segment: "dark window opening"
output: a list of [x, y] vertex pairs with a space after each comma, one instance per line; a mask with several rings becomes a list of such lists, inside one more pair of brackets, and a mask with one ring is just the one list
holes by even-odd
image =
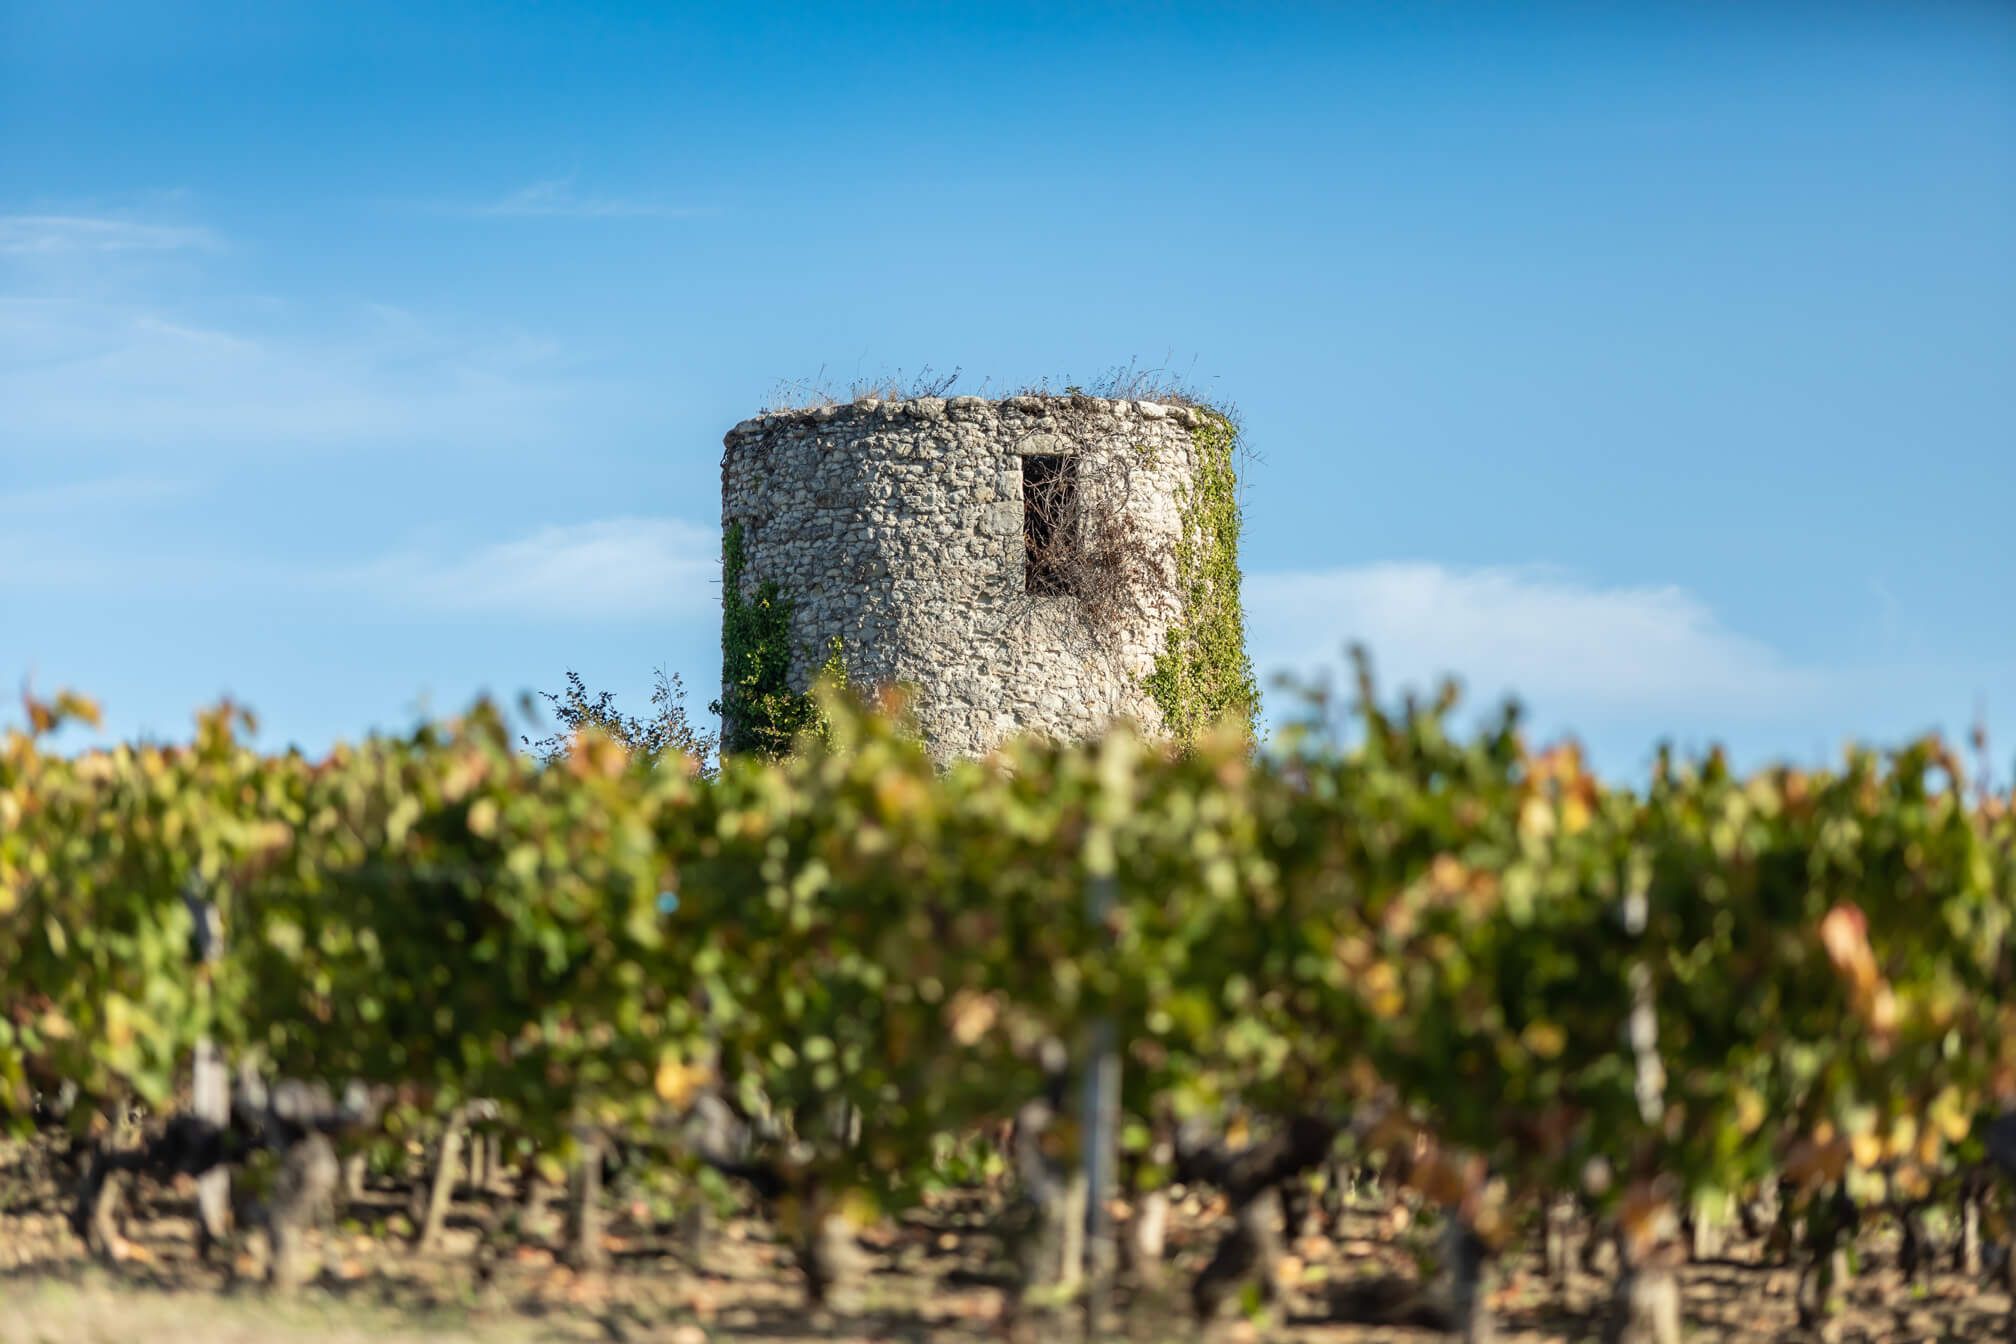
[[1026, 455], [1021, 458], [1026, 559], [1026, 591], [1033, 596], [1059, 596], [1071, 593], [1072, 556], [1076, 527], [1076, 457], [1056, 455]]

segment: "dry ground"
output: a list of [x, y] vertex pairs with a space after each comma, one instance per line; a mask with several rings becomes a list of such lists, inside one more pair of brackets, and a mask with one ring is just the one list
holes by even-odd
[[[360, 1344], [364, 1341], [519, 1344], [550, 1340], [784, 1343], [803, 1340], [1060, 1341], [1077, 1338], [1075, 1319], [1004, 1323], [996, 1252], [983, 1199], [967, 1196], [941, 1199], [899, 1222], [863, 1234], [872, 1267], [855, 1311], [811, 1317], [788, 1253], [754, 1218], [730, 1218], [697, 1235], [622, 1215], [612, 1222], [610, 1269], [584, 1277], [563, 1269], [543, 1247], [508, 1245], [482, 1229], [505, 1199], [502, 1192], [464, 1191], [440, 1253], [419, 1257], [395, 1231], [408, 1196], [398, 1189], [374, 1189], [321, 1238], [322, 1277], [293, 1299], [276, 1299], [252, 1278], [250, 1260], [217, 1267], [196, 1259], [189, 1198], [175, 1190], [144, 1190], [127, 1225], [130, 1247], [114, 1266], [94, 1265], [64, 1223], [61, 1187], [0, 1155], [0, 1344], [138, 1344], [187, 1339], [232, 1344]], [[1335, 1236], [1303, 1238], [1283, 1273], [1292, 1286], [1287, 1307], [1266, 1320], [1217, 1322], [1203, 1338], [1333, 1344], [1438, 1340], [1435, 1331], [1378, 1323], [1386, 1295], [1367, 1285], [1407, 1285], [1418, 1279], [1417, 1252], [1432, 1239], [1393, 1208], [1349, 1211]], [[1867, 1238], [1837, 1337], [1844, 1341], [1980, 1341], [2004, 1338], [2010, 1299], [1946, 1272], [1912, 1288], [1902, 1283], [1883, 1233]], [[1752, 1342], [1795, 1338], [1791, 1270], [1764, 1264], [1758, 1247], [1737, 1245], [1724, 1259], [1687, 1268], [1683, 1280], [1691, 1339]], [[1605, 1277], [1578, 1271], [1565, 1285], [1548, 1284], [1530, 1258], [1508, 1264], [1496, 1299], [1507, 1340], [1522, 1344], [1595, 1338], [1609, 1289]], [[1133, 1302], [1124, 1333], [1148, 1341], [1200, 1338], [1183, 1309], [1181, 1287], [1207, 1255], [1219, 1231], [1212, 1206], [1193, 1201], [1176, 1218], [1167, 1294]]]

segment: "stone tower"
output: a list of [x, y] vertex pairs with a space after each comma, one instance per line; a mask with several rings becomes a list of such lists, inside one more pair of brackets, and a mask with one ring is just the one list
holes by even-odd
[[[1071, 395], [864, 401], [766, 414], [736, 425], [723, 439], [724, 683], [781, 682], [787, 700], [836, 655], [854, 685], [903, 684], [930, 749], [939, 759], [983, 753], [1020, 728], [1068, 738], [1090, 734], [1121, 715], [1156, 733], [1187, 733], [1227, 709], [1251, 717], [1253, 692], [1238, 603], [1230, 422], [1196, 407]], [[724, 737], [732, 746], [778, 699], [723, 691]]]

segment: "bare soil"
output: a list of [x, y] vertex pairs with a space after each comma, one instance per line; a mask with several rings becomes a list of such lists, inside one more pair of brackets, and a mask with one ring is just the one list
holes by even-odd
[[[782, 1343], [801, 1340], [1062, 1341], [1081, 1337], [1077, 1315], [1008, 1319], [988, 1195], [956, 1193], [860, 1235], [871, 1271], [847, 1312], [810, 1313], [789, 1251], [762, 1221], [745, 1215], [681, 1226], [654, 1224], [636, 1204], [610, 1218], [608, 1269], [580, 1274], [563, 1267], [549, 1248], [493, 1233], [512, 1201], [506, 1189], [462, 1190], [439, 1252], [419, 1256], [402, 1233], [411, 1190], [373, 1187], [319, 1235], [320, 1277], [290, 1298], [271, 1294], [259, 1280], [257, 1235], [215, 1264], [198, 1258], [190, 1191], [143, 1185], [132, 1197], [116, 1261], [96, 1263], [68, 1227], [63, 1173], [16, 1150], [0, 1150], [0, 1344], [137, 1344], [186, 1339], [232, 1344], [361, 1344], [365, 1341], [520, 1344], [552, 1340]], [[1189, 1198], [1178, 1208], [1161, 1290], [1123, 1291], [1111, 1334], [1141, 1340], [1283, 1340], [1345, 1344], [1446, 1339], [1439, 1330], [1395, 1322], [1432, 1320], [1437, 1298], [1419, 1269], [1435, 1238], [1401, 1206], [1351, 1208], [1326, 1235], [1297, 1237], [1277, 1276], [1282, 1298], [1261, 1317], [1219, 1320], [1201, 1331], [1189, 1318], [1185, 1288], [1222, 1233], [1222, 1212], [1209, 1199]], [[1939, 1271], [1908, 1286], [1897, 1269], [1893, 1235], [1878, 1228], [1857, 1245], [1861, 1264], [1828, 1335], [1847, 1341], [1981, 1341], [2008, 1338], [2009, 1294], [1956, 1274], [1942, 1246]], [[1689, 1339], [1747, 1342], [1797, 1338], [1794, 1269], [1739, 1241], [1721, 1258], [1685, 1267], [1682, 1280]], [[1606, 1275], [1577, 1268], [1563, 1284], [1547, 1281], [1536, 1256], [1519, 1255], [1502, 1267], [1494, 1297], [1503, 1339], [1521, 1344], [1598, 1339], [1612, 1286]]]

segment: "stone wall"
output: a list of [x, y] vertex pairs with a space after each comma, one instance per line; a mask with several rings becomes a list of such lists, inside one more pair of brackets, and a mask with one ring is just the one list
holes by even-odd
[[[740, 585], [748, 597], [767, 579], [792, 603], [792, 682], [807, 685], [837, 636], [849, 675], [856, 684], [907, 684], [926, 740], [939, 758], [983, 753], [1018, 728], [1081, 737], [1122, 715], [1160, 732], [1162, 716], [1141, 685], [1179, 609], [1171, 552], [1182, 525], [1179, 501], [1194, 468], [1192, 431], [1202, 420], [1191, 408], [1090, 398], [1027, 396], [995, 401], [966, 397], [860, 402], [764, 415], [738, 425], [724, 437], [723, 527], [740, 525], [746, 562]], [[1035, 596], [1026, 589], [1022, 458], [1027, 454], [1072, 457], [1080, 507], [1073, 553], [1085, 557], [1069, 595]]]

